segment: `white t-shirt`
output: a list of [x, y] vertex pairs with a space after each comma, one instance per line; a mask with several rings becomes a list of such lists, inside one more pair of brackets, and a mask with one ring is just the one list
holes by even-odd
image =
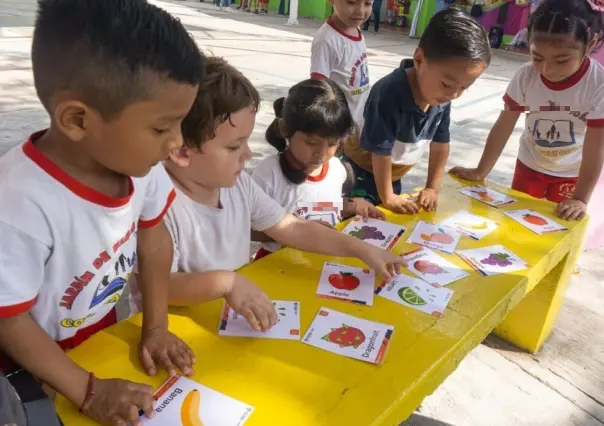
[[519, 160], [532, 169], [545, 174], [560, 177], [578, 177], [582, 156], [584, 139], [588, 127], [604, 127], [604, 67], [596, 61], [586, 58], [580, 70], [573, 76], [563, 82], [553, 83], [546, 80], [532, 67], [531, 63], [524, 64], [516, 73], [508, 87], [504, 100], [508, 107], [513, 110], [527, 112], [525, 128], [520, 140]]
[[[329, 162], [324, 165], [320, 174], [309, 178], [301, 184], [297, 185], [287, 180], [281, 169], [279, 162], [279, 154], [265, 158], [257, 165], [252, 175], [254, 179], [265, 192], [282, 206], [288, 213], [297, 214], [299, 209], [307, 208], [314, 203], [330, 203], [341, 210], [342, 206], [342, 189], [347, 177], [346, 171], [341, 161], [337, 157], [332, 157]], [[263, 248], [271, 252], [278, 250], [282, 245], [276, 242], [262, 243]]]
[[336, 29], [330, 17], [321, 27], [314, 36], [311, 48], [311, 78], [328, 78], [332, 80], [343, 90], [346, 95], [352, 115], [357, 125], [362, 129], [364, 123], [363, 112], [370, 88], [370, 80], [369, 76], [367, 50], [364, 38], [360, 29], [356, 37], [345, 34]]
[[28, 311], [49, 336], [64, 348], [76, 346], [88, 336], [116, 321], [114, 307], [126, 285], [136, 259], [136, 233], [139, 228], [151, 227], [159, 223], [175, 195], [171, 181], [160, 164], [143, 178], [131, 178], [131, 195], [120, 199], [111, 198], [81, 184], [49, 160], [36, 148], [35, 143], [44, 132], [33, 134], [28, 142], [13, 149], [0, 159], [0, 317], [9, 317]]

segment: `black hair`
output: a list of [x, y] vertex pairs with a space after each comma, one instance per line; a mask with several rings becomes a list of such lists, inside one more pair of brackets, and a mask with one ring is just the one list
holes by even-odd
[[203, 57], [193, 39], [178, 20], [165, 11], [142, 0], [39, 0], [32, 46], [32, 60], [35, 88], [42, 103], [48, 111], [51, 97], [58, 91], [69, 91], [107, 118], [116, 116], [130, 103], [147, 98], [151, 95], [155, 84], [162, 79], [169, 79], [184, 84], [197, 85], [202, 77]]
[[[297, 131], [323, 138], [342, 141], [352, 136], [356, 130], [353, 118], [344, 93], [331, 79], [309, 79], [296, 84], [289, 90], [287, 98], [277, 99], [274, 103], [274, 109], [276, 118], [266, 131], [266, 139], [280, 154], [280, 165], [285, 176], [291, 183], [300, 184], [307, 178], [306, 172], [287, 158], [287, 139], [293, 136]], [[279, 128], [279, 119], [283, 120], [283, 133]]]
[[593, 9], [586, 0], [544, 0], [529, 18], [528, 28], [529, 41], [535, 33], [560, 34], [566, 34], [570, 35], [586, 46], [592, 41], [594, 37], [598, 37], [594, 51], [599, 49], [604, 41], [604, 14], [593, 10]]
[[459, 9], [454, 7], [439, 11], [432, 17], [420, 39], [418, 47], [422, 49], [425, 57], [429, 60], [437, 61], [458, 58], [466, 59], [473, 63], [483, 63], [487, 65], [491, 62], [491, 50], [486, 31], [476, 20]]

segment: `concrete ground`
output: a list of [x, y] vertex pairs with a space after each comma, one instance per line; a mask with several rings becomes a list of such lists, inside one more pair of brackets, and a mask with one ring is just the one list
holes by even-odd
[[[585, 252], [581, 259], [581, 273], [574, 277], [556, 327], [550, 339], [541, 352], [535, 356], [521, 352], [495, 337], [490, 337], [469, 355], [433, 395], [427, 398], [407, 425], [506, 426], [529, 426], [604, 425], [604, 286], [601, 281], [604, 275], [603, 251]], [[247, 75], [261, 92], [263, 102], [251, 142], [254, 157], [248, 168], [273, 151], [263, 138], [263, 132], [273, 119], [272, 101], [286, 94], [290, 86], [308, 76], [311, 36], [322, 23], [302, 18], [298, 27], [286, 27], [284, 16], [260, 16], [239, 12], [219, 12], [212, 4], [173, 0], [156, 3], [179, 17], [191, 32], [206, 53], [223, 56]], [[23, 142], [30, 133], [47, 125], [48, 119], [38, 101], [33, 87], [29, 55], [35, 0], [0, 0], [0, 155], [16, 144]], [[452, 130], [453, 140], [449, 167], [459, 164], [477, 164], [487, 134], [501, 108], [501, 97], [509, 80], [522, 61], [516, 56], [497, 53], [488, 70], [464, 96], [454, 103]], [[373, 82], [387, 74], [414, 50], [417, 42], [385, 28], [379, 35], [370, 33], [366, 35], [370, 53], [370, 72]], [[521, 127], [519, 126], [491, 176], [491, 180], [510, 185]], [[427, 165], [424, 161], [415, 169], [407, 184], [413, 187], [423, 184]]]

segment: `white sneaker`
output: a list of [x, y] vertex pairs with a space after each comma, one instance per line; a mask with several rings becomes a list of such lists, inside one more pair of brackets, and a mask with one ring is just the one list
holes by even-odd
[[224, 9], [222, 5], [220, 6], [219, 7], [220, 11], [224, 11]]

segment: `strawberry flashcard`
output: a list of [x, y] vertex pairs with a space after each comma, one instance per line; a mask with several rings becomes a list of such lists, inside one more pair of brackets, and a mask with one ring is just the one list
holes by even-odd
[[401, 274], [393, 278], [392, 282], [383, 284], [376, 290], [376, 294], [400, 304], [434, 316], [438, 318], [442, 315], [454, 292], [446, 287], [436, 287], [419, 279], [411, 277], [405, 274]]
[[446, 219], [440, 222], [441, 225], [448, 226], [456, 229], [466, 235], [475, 240], [479, 240], [495, 230], [500, 226], [497, 222], [471, 213], [467, 211], [463, 210], [458, 212]]
[[255, 331], [244, 317], [235, 312], [228, 304], [225, 304], [219, 328], [219, 335], [226, 336], [268, 338], [277, 339], [296, 340], [300, 340], [300, 306], [299, 302], [291, 301], [272, 301], [277, 314], [278, 320], [277, 324], [265, 332], [259, 331]]
[[407, 242], [422, 245], [426, 247], [447, 253], [453, 254], [461, 236], [461, 235], [457, 230], [441, 225], [437, 225], [423, 221], [419, 221], [410, 236]]
[[410, 271], [426, 282], [436, 286], [445, 286], [453, 282], [471, 275], [469, 273], [450, 262], [428, 248], [423, 247], [411, 251], [403, 255], [406, 267]]
[[317, 296], [339, 299], [370, 306], [373, 305], [373, 300], [375, 285], [375, 272], [371, 270], [326, 262], [323, 267], [317, 291]]
[[175, 425], [192, 426], [196, 425], [211, 426], [242, 426], [252, 414], [253, 407], [207, 387], [199, 384], [183, 376], [173, 376], [164, 383], [154, 395], [155, 403], [155, 416], [151, 419], [142, 414], [141, 419], [143, 426], [156, 426]]
[[478, 185], [476, 186], [466, 187], [459, 190], [459, 192], [478, 200], [483, 202], [493, 207], [499, 208], [516, 202], [516, 200], [504, 194], [489, 188], [482, 186]]
[[325, 308], [321, 308], [302, 340], [304, 343], [344, 356], [376, 364], [381, 363], [394, 330], [393, 326], [362, 319]]
[[405, 231], [404, 227], [381, 220], [371, 218], [366, 221], [359, 217], [354, 217], [342, 231], [343, 232], [375, 246], [390, 250], [394, 247]]
[[542, 214], [530, 209], [523, 209], [519, 210], [514, 210], [506, 211], [504, 214], [534, 232], [541, 235], [547, 233], [562, 231], [568, 230], [567, 228]]
[[513, 272], [529, 268], [531, 266], [525, 262], [513, 253], [501, 245], [493, 245], [493, 246], [457, 251], [458, 256], [459, 256], [480, 274], [484, 276], [490, 276], [505, 273]]

